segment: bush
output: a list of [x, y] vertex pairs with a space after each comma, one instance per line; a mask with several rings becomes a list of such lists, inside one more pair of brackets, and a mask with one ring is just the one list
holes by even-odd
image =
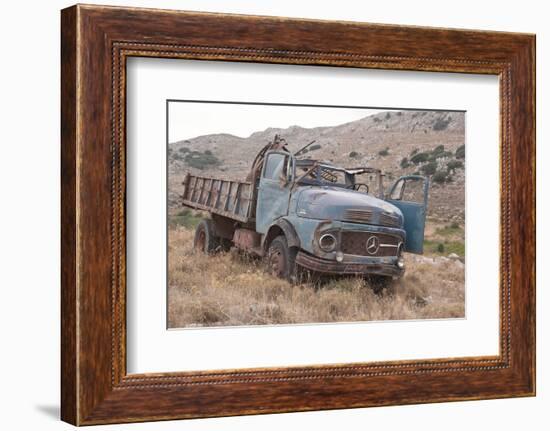
[[448, 171], [454, 171], [457, 169], [462, 169], [464, 166], [463, 162], [459, 160], [452, 160], [447, 163], [447, 167]]
[[401, 160], [400, 166], [404, 169], [409, 167], [410, 165], [409, 161], [407, 157], [405, 157]]
[[421, 153], [416, 153], [411, 157], [410, 161], [416, 165], [427, 162], [431, 154], [423, 152]]
[[351, 151], [349, 154], [350, 159], [351, 158], [355, 158], [358, 157], [359, 154], [355, 151]]
[[442, 117], [438, 118], [434, 123], [432, 127], [434, 131], [441, 131], [446, 130], [451, 121], [451, 117], [450, 116], [446, 118]]
[[418, 153], [419, 149], [417, 148], [415, 148], [412, 152], [411, 150], [410, 156], [413, 156]]
[[439, 145], [435, 147], [432, 151], [433, 154], [436, 154], [444, 152], [444, 145]]
[[445, 183], [447, 180], [447, 173], [443, 171], [438, 171], [434, 173], [432, 178], [435, 183], [441, 184]]
[[425, 175], [434, 175], [437, 169], [437, 163], [433, 161], [421, 166], [420, 171]]
[[212, 155], [212, 151], [208, 150], [206, 150], [205, 149], [204, 154], [210, 156]]
[[455, 153], [456, 158], [460, 159], [464, 159], [465, 157], [465, 145], [461, 145], [463, 146], [458, 147]]
[[384, 157], [389, 155], [389, 149], [388, 147], [384, 149], [379, 151], [378, 154], [383, 157]]
[[382, 120], [378, 117], [374, 117], [373, 120], [375, 122], [379, 122]]
[[439, 253], [443, 253], [445, 252], [445, 248], [443, 243], [439, 243], [437, 246], [436, 252], [437, 251]]
[[199, 223], [203, 218], [200, 213], [195, 212], [188, 209], [184, 209], [176, 214], [168, 216], [168, 222], [170, 227], [183, 226], [189, 229], [194, 229]]
[[181, 147], [177, 150], [182, 153], [186, 153], [190, 151], [191, 150], [187, 147]]
[[185, 162], [190, 166], [201, 170], [210, 167], [216, 166], [220, 164], [220, 162], [217, 157], [210, 152], [210, 154], [205, 153], [207, 152], [202, 153], [195, 151], [193, 151], [188, 153], [185, 157]]
[[390, 112], [387, 112], [385, 116], [386, 121], [387, 120], [391, 118], [391, 116]]
[[432, 152], [430, 155], [429, 160], [436, 160], [442, 158], [449, 158], [453, 156], [454, 155], [450, 152], [446, 151], [441, 151], [443, 152]]
[[397, 116], [401, 116], [402, 114], [401, 110], [400, 112], [399, 110], [396, 114]]

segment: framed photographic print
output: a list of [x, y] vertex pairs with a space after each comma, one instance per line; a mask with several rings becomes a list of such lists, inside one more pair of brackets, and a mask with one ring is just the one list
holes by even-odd
[[535, 99], [534, 35], [79, 5], [62, 11], [62, 420], [79, 425], [528, 396], [535, 395]]

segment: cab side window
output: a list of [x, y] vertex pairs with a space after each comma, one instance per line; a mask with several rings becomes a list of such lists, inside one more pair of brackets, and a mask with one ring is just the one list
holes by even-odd
[[390, 199], [395, 200], [399, 200], [409, 202], [420, 203], [424, 203], [424, 182], [422, 179], [410, 178], [405, 179], [400, 179], [396, 184], [391, 193]]
[[276, 153], [268, 155], [266, 162], [264, 173], [264, 178], [278, 181], [282, 178], [286, 177], [287, 156], [282, 154]]

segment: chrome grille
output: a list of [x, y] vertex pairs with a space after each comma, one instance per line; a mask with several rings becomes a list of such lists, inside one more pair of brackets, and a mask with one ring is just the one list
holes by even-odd
[[[346, 231], [341, 233], [341, 250], [344, 254], [348, 254], [361, 256], [382, 257], [397, 256], [398, 254], [399, 245], [401, 241], [399, 237], [388, 234], [369, 232]], [[367, 250], [367, 243], [372, 236], [377, 237], [379, 246], [375, 253], [369, 253]]]

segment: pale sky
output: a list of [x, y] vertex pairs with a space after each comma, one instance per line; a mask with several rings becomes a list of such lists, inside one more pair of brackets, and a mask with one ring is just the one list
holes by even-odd
[[286, 128], [293, 125], [309, 128], [323, 126], [334, 126], [360, 119], [386, 110], [362, 108], [336, 108], [314, 107], [288, 106], [260, 105], [182, 102], [170, 101], [168, 106], [169, 124], [169, 143], [200, 136], [217, 133], [226, 133], [245, 138], [257, 131], [262, 131], [270, 127], [277, 128]]

